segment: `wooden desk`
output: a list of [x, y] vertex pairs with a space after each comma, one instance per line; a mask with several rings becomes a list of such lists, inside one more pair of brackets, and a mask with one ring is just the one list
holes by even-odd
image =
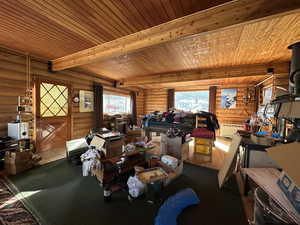
[[[118, 178], [124, 174], [132, 171], [133, 173], [135, 165], [136, 166], [143, 166], [146, 164], [145, 155], [143, 152], [139, 151], [134, 151], [122, 155], [117, 157], [102, 159], [100, 160], [102, 165], [101, 166], [101, 170], [99, 170], [93, 169], [93, 173], [95, 174], [97, 179], [101, 185], [106, 186], [104, 185], [108, 185], [113, 182], [117, 182]], [[121, 158], [125, 158], [124, 162], [120, 165], [120, 169], [116, 164], [121, 161]]]

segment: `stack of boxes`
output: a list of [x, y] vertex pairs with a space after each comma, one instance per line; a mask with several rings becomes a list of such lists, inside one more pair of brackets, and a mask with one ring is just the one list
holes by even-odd
[[213, 145], [213, 141], [212, 139], [204, 138], [195, 138], [195, 145], [194, 149], [196, 153], [204, 154], [207, 155], [211, 154]]
[[212, 160], [212, 152], [214, 141], [214, 134], [213, 132], [208, 130], [207, 120], [205, 117], [197, 116], [196, 117], [196, 127], [193, 131], [193, 134], [192, 134], [195, 139], [194, 144], [194, 153], [204, 155], [209, 157], [209, 162], [213, 161]]

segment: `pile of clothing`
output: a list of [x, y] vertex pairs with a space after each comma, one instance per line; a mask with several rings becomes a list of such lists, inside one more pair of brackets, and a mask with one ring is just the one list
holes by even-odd
[[194, 128], [191, 136], [197, 138], [206, 138], [215, 140], [215, 132], [207, 129], [205, 128]]
[[183, 131], [180, 129], [175, 127], [173, 128], [168, 129], [168, 131], [166, 133], [167, 137], [173, 138], [174, 137], [181, 137], [185, 135]]
[[156, 111], [146, 115], [143, 119], [143, 123], [145, 127], [147, 127], [155, 125], [172, 124], [176, 124], [181, 126], [182, 127], [195, 127], [195, 121], [197, 116], [203, 117], [206, 119], [205, 122], [209, 130], [214, 131], [219, 128], [219, 124], [217, 118], [215, 114], [203, 111], [198, 112], [200, 113], [195, 113], [179, 111], [171, 111], [160, 113], [162, 112]]
[[188, 126], [194, 124], [195, 114], [187, 112], [179, 111], [173, 111], [162, 112], [156, 111], [149, 114], [144, 117], [143, 120], [145, 126], [149, 126], [149, 123], [152, 122], [162, 122], [173, 123], [173, 122], [185, 124]]
[[214, 130], [219, 129], [219, 125], [218, 120], [215, 114], [207, 112], [201, 111], [201, 112], [196, 114], [196, 116], [205, 118], [206, 120], [203, 122], [207, 125], [207, 129], [211, 131], [216, 131]]
[[99, 159], [101, 158], [100, 154], [98, 150], [92, 147], [89, 147], [89, 148], [85, 153], [81, 155], [82, 167], [82, 172], [83, 176], [88, 176], [91, 172], [92, 168], [100, 169], [101, 167], [101, 163]]

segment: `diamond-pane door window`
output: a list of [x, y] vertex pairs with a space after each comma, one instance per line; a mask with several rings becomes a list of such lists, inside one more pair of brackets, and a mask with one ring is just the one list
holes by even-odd
[[41, 117], [65, 116], [68, 114], [68, 88], [65, 86], [47, 83], [41, 83], [40, 86], [40, 100], [41, 98], [40, 107], [40, 113]]

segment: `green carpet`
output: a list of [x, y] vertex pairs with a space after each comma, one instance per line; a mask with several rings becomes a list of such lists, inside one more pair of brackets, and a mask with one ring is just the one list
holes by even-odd
[[[132, 203], [128, 202], [126, 193], [120, 191], [113, 194], [112, 202], [108, 203], [104, 203], [103, 198], [103, 190], [98, 184], [95, 177], [81, 177], [81, 167], [72, 165], [65, 160], [60, 160], [28, 171], [9, 178], [20, 192], [28, 193], [34, 191], [38, 191], [26, 198], [26, 202], [35, 214], [40, 217], [44, 224], [53, 225], [153, 225], [156, 214], [160, 205], [152, 205], [141, 200], [137, 200]], [[200, 205], [189, 207], [182, 213], [178, 219], [178, 225], [242, 225], [247, 224], [243, 209], [242, 201], [238, 193], [237, 186], [235, 180], [231, 185], [235, 191], [219, 190], [217, 180], [217, 171], [210, 169], [189, 164], [185, 164], [183, 174], [167, 187], [165, 191], [165, 198], [174, 194], [181, 189], [189, 187], [195, 190], [200, 199]]]

